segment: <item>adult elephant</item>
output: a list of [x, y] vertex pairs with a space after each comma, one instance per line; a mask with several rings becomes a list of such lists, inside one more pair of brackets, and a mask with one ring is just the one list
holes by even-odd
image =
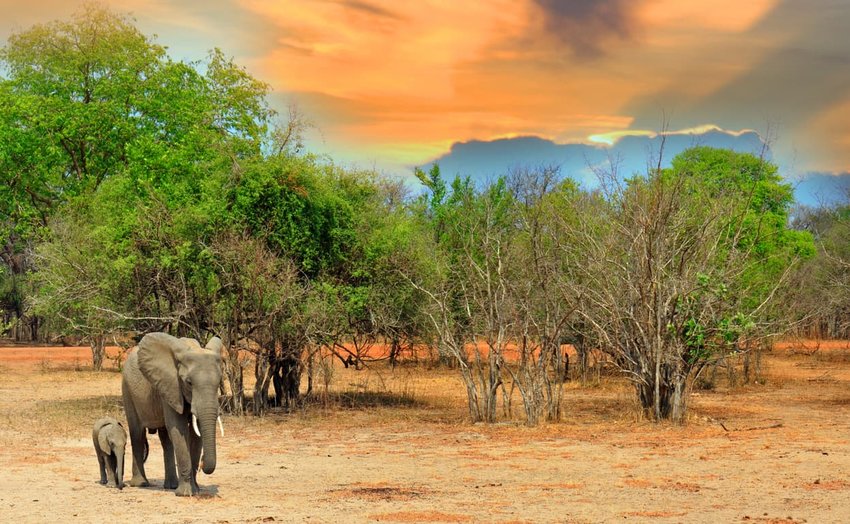
[[144, 471], [145, 452], [147, 444], [145, 431], [158, 432], [164, 455], [165, 473], [164, 488], [176, 490], [176, 496], [189, 496], [199, 492], [196, 476], [199, 465], [206, 474], [212, 474], [216, 467], [216, 443], [215, 426], [219, 413], [218, 394], [221, 377], [221, 340], [214, 336], [203, 349], [195, 339], [177, 338], [165, 333], [151, 333], [144, 336], [136, 347], [129, 354], [122, 373], [122, 392], [133, 454], [133, 474], [129, 486], [150, 486]]

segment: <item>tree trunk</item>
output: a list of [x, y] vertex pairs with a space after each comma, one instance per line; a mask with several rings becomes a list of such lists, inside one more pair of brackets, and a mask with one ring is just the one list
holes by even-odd
[[658, 378], [658, 382], [651, 381], [647, 383], [636, 383], [639, 400], [644, 411], [656, 421], [667, 420], [678, 423], [683, 422], [687, 406], [688, 391], [687, 386], [687, 369], [669, 364], [660, 364], [653, 369], [652, 377], [644, 378]]
[[96, 371], [101, 371], [102, 369], [105, 352], [104, 345], [104, 335], [95, 335], [91, 338], [90, 345], [92, 356], [93, 369]]
[[670, 412], [669, 419], [676, 423], [680, 423], [684, 422], [687, 405], [687, 390], [686, 392], [687, 382], [686, 377], [681, 375], [677, 372], [673, 379], [670, 390], [670, 401], [669, 399]]
[[274, 405], [277, 407], [283, 407], [283, 384], [281, 359], [277, 358], [273, 363], [271, 372], [272, 384], [274, 391]]
[[501, 373], [499, 357], [497, 353], [491, 348], [488, 355], [488, 365], [487, 382], [482, 386], [486, 387], [485, 412], [486, 421], [491, 423], [497, 421], [497, 397], [498, 389], [501, 384]]
[[38, 316], [34, 316], [30, 318], [30, 334], [32, 342], [38, 342], [39, 330], [40, 324]]
[[583, 343], [579, 342], [575, 347], [579, 360], [578, 364], [580, 381], [585, 386], [588, 380], [589, 361], [588, 354], [589, 352]]
[[302, 370], [301, 363], [298, 353], [294, 351], [286, 352], [280, 359], [279, 364], [279, 374], [275, 379], [276, 381], [275, 390], [279, 405], [283, 405], [286, 409], [293, 409], [297, 404], [300, 393], [300, 386]]
[[479, 397], [475, 381], [468, 366], [462, 365], [461, 368], [461, 376], [467, 391], [468, 405], [471, 423], [481, 422], [483, 419], [479, 404]]
[[726, 367], [727, 375], [727, 381], [730, 388], [737, 386], [737, 381], [735, 367], [735, 363], [734, 363], [731, 355], [727, 354], [723, 359], [723, 361]]
[[552, 377], [550, 378], [549, 372], [545, 367], [541, 370], [541, 377], [545, 384], [546, 388], [546, 395], [545, 399], [546, 409], [546, 419], [551, 422], [558, 422], [561, 418], [561, 401], [563, 390], [563, 383], [569, 379], [569, 355], [565, 350], [562, 355], [560, 344], [550, 342], [547, 349], [550, 353], [552, 366]]
[[238, 354], [238, 349], [229, 344], [224, 369], [229, 383], [231, 392], [230, 407], [231, 412], [235, 415], [244, 415], [244, 400], [243, 369]]
[[308, 371], [308, 381], [306, 395], [310, 396], [313, 390], [314, 370], [314, 365], [315, 353], [311, 352], [308, 359], [307, 369]]
[[391, 343], [391, 347], [389, 357], [390, 364], [392, 369], [396, 367], [401, 350], [401, 346], [399, 341], [397, 337], [393, 337]]
[[268, 394], [271, 366], [266, 348], [261, 348], [255, 359], [255, 381], [253, 397], [253, 414], [258, 417], [267, 411], [269, 403]]

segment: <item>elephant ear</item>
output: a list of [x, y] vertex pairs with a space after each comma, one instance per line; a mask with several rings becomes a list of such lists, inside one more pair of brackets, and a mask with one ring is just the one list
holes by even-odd
[[200, 344], [196, 339], [184, 337], [181, 337], [179, 340], [183, 342], [188, 346], [193, 349], [197, 350], [201, 350], [202, 349]]
[[138, 346], [138, 359], [141, 372], [152, 385], [166, 403], [179, 414], [183, 414], [184, 400], [180, 389], [177, 364], [180, 355], [189, 349], [185, 342], [165, 333], [149, 333], [143, 337]]
[[221, 356], [221, 352], [223, 345], [222, 341], [219, 337], [215, 336], [209, 340], [205, 347], [206, 349], [211, 351], [220, 357]]
[[99, 447], [101, 451], [108, 454], [112, 449], [109, 442], [108, 435], [109, 431], [103, 429], [98, 432], [97, 438]]

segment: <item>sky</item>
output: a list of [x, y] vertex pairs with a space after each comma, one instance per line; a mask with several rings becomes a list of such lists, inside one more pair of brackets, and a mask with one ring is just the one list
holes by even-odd
[[[513, 165], [557, 161], [574, 177], [587, 178], [595, 158], [630, 152], [625, 169], [639, 169], [665, 129], [679, 145], [709, 144], [757, 152], [765, 140], [783, 175], [806, 190], [804, 200], [824, 199], [850, 182], [850, 0], [502, 0], [474, 1], [421, 0], [412, 3], [384, 0], [116, 0], [103, 2], [117, 11], [131, 13], [140, 29], [167, 47], [173, 59], [197, 60], [217, 46], [272, 88], [271, 102], [284, 114], [291, 103], [314, 125], [310, 147], [340, 163], [405, 176], [437, 159], [453, 171], [485, 174], [503, 169], [493, 156]], [[0, 1], [0, 39], [36, 23], [67, 17], [82, 4], [76, 0]]]

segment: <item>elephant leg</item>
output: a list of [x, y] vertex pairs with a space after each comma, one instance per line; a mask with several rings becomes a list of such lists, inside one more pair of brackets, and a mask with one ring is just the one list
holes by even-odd
[[116, 476], [115, 472], [117, 468], [117, 461], [114, 455], [109, 454], [105, 456], [106, 466], [106, 472], [107, 480], [106, 484], [110, 487], [117, 487], [117, 483]]
[[165, 474], [164, 475], [164, 489], [174, 489], [178, 487], [178, 481], [175, 469], [175, 452], [172, 438], [166, 428], [159, 428], [158, 435], [163, 449]]
[[201, 451], [202, 451], [202, 440], [192, 431], [188, 431], [189, 441], [189, 450], [191, 461], [191, 482], [193, 494], [197, 494], [201, 491], [197, 482], [197, 475], [199, 467]]
[[131, 402], [125, 397], [124, 405], [127, 419], [132, 453], [133, 457], [132, 464], [132, 477], [128, 485], [135, 487], [145, 487], [150, 486], [145, 473], [144, 464], [147, 453], [147, 441], [145, 433], [145, 429], [142, 425]]
[[96, 455], [98, 460], [99, 466], [100, 479], [99, 484], [106, 484], [107, 480], [105, 462], [103, 454], [97, 446], [97, 444], [95, 444]]
[[178, 477], [175, 495], [179, 496], [190, 496], [193, 494], [191, 478], [191, 459], [188, 444], [189, 437], [188, 432], [190, 431], [188, 422], [180, 415], [173, 412], [165, 414], [166, 424], [173, 447], [174, 455], [176, 459]]

